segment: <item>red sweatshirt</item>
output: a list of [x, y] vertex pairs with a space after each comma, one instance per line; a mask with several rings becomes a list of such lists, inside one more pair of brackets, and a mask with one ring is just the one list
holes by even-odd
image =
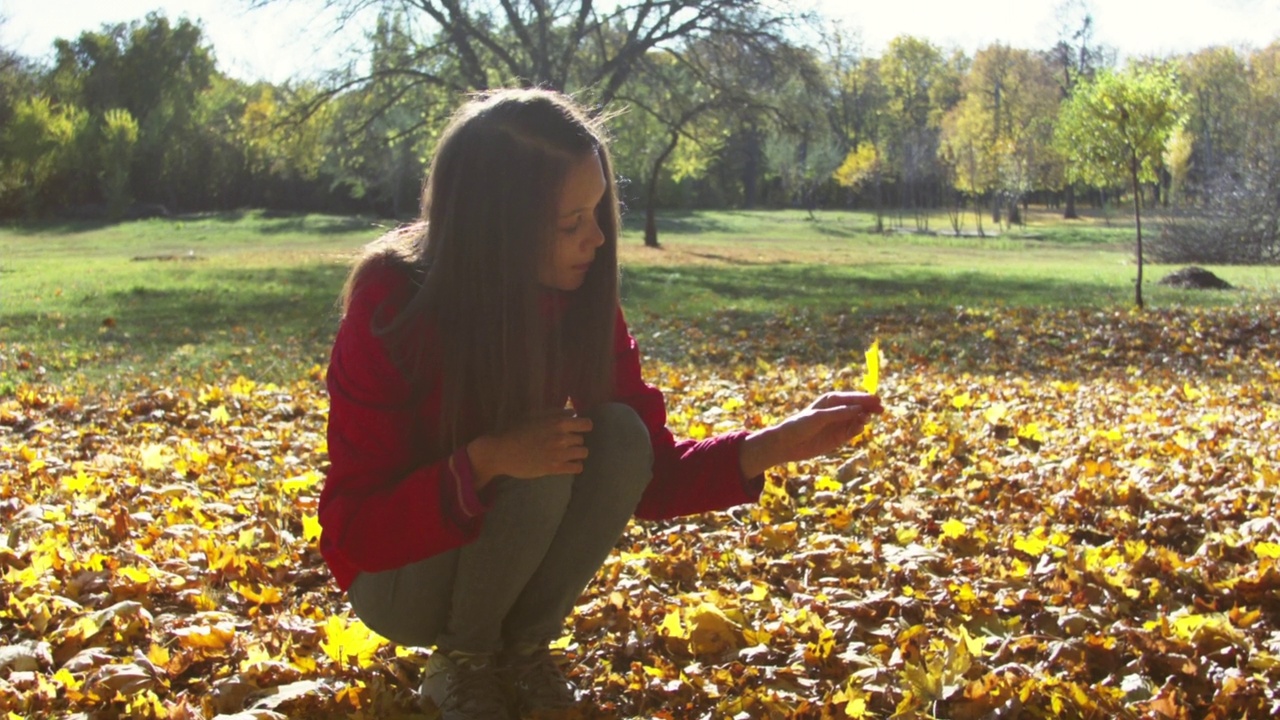
[[[355, 290], [336, 337], [327, 374], [331, 406], [328, 424], [329, 469], [319, 502], [320, 549], [338, 585], [345, 591], [359, 572], [390, 570], [466, 544], [479, 535], [489, 505], [475, 490], [465, 444], [446, 454], [432, 449], [439, 434], [441, 381], [428, 382], [426, 392], [415, 393], [370, 327], [375, 310], [382, 325], [410, 298], [411, 283], [401, 272], [384, 266], [370, 271]], [[763, 485], [763, 476], [743, 479], [738, 459], [745, 432], [730, 433], [702, 441], [676, 441], [666, 426], [666, 414], [662, 392], [642, 380], [639, 351], [619, 311], [614, 346], [616, 367], [613, 400], [633, 407], [648, 428], [654, 452], [654, 476], [636, 510], [638, 518], [661, 519], [719, 509], [757, 500]]]

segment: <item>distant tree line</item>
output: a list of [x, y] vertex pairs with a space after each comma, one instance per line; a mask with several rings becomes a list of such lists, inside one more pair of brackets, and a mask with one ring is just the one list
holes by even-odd
[[[1119, 70], [1114, 52], [1094, 41], [1091, 14], [1081, 0], [1061, 4], [1059, 38], [1051, 48], [1034, 50], [994, 44], [969, 55], [911, 36], [897, 37], [877, 57], [864, 52], [856, 33], [755, 0], [638, 0], [602, 9], [588, 0], [482, 3], [471, 0], [421, 0], [381, 14], [362, 51], [363, 61], [317, 80], [249, 83], [221, 73], [199, 25], [158, 14], [55, 41], [52, 63], [37, 63], [0, 47], [0, 215], [13, 218], [72, 216], [109, 218], [252, 207], [407, 217], [416, 212], [423, 173], [441, 125], [466, 92], [513, 84], [545, 85], [577, 94], [610, 118], [627, 207], [648, 216], [646, 242], [657, 243], [654, 209], [678, 207], [855, 207], [875, 210], [878, 226], [925, 230], [942, 207], [954, 232], [984, 232], [987, 224], [1018, 224], [1030, 202], [1053, 205], [1071, 218], [1080, 199], [1094, 204], [1118, 198], [1165, 208], [1159, 253], [1203, 253], [1208, 243], [1223, 261], [1277, 261], [1280, 198], [1280, 41], [1258, 51], [1213, 47], [1183, 56], [1144, 59]], [[1148, 142], [1136, 164], [1084, 152], [1081, 138], [1091, 137], [1080, 97], [1115, 79], [1164, 88], [1169, 122]], [[368, 3], [337, 0], [353, 12]], [[1116, 120], [1095, 127], [1119, 132]]]

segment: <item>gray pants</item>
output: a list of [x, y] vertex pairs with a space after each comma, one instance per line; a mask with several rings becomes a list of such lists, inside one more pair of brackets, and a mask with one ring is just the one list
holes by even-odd
[[594, 427], [585, 439], [589, 454], [582, 473], [525, 480], [504, 477], [495, 479], [496, 496], [476, 542], [393, 570], [359, 574], [347, 592], [354, 612], [375, 632], [399, 644], [472, 652], [491, 652], [519, 645], [547, 643], [561, 635], [566, 617], [621, 535], [652, 475], [652, 451], [646, 426], [629, 406], [615, 403], [601, 406], [590, 414]]

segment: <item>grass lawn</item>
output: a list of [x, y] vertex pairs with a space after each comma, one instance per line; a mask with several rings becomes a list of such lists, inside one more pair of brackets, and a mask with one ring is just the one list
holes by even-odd
[[[324, 363], [337, 318], [335, 300], [351, 257], [392, 223], [365, 218], [272, 215], [256, 211], [111, 224], [55, 223], [0, 228], [0, 390], [25, 380], [63, 381], [82, 376], [92, 384], [142, 372], [165, 375], [209, 372], [281, 381]], [[622, 242], [623, 303], [638, 332], [657, 322], [722, 328], [726, 322], [745, 329], [772, 318], [809, 314], [892, 313], [994, 306], [1035, 306], [1128, 308], [1132, 302], [1131, 232], [1123, 216], [1066, 223], [1048, 211], [1032, 212], [1025, 227], [986, 237], [934, 235], [900, 231], [874, 235], [869, 214], [843, 211], [819, 212], [814, 220], [801, 211], [670, 212], [659, 217], [661, 249], [643, 248], [638, 215], [630, 215]], [[1148, 266], [1145, 292], [1150, 306], [1247, 304], [1276, 296], [1280, 275], [1272, 268], [1230, 267], [1212, 269], [1240, 289], [1231, 293], [1173, 291], [1153, 284], [1169, 268]], [[645, 350], [660, 355], [681, 350], [649, 332]], [[944, 214], [928, 219], [935, 232], [950, 231]]]

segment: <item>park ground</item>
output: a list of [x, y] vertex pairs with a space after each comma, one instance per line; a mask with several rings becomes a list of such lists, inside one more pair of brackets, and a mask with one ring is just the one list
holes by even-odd
[[[662, 249], [645, 248], [631, 227], [621, 246], [623, 305], [678, 436], [695, 437], [781, 419], [824, 391], [869, 384], [867, 350], [877, 341], [885, 416], [838, 454], [773, 470], [760, 504], [668, 523], [634, 523], [575, 611], [563, 646], [592, 702], [582, 716], [698, 718], [1027, 717], [1271, 717], [1280, 713], [1280, 530], [1274, 515], [1279, 478], [1280, 271], [1264, 267], [1211, 267], [1234, 291], [1184, 291], [1155, 284], [1171, 267], [1147, 266], [1146, 311], [1133, 310], [1133, 229], [1115, 213], [1066, 224], [1045, 209], [998, 235], [949, 237], [946, 216], [928, 218], [933, 232], [869, 233], [872, 217], [854, 212], [689, 212], [661, 216]], [[425, 652], [386, 644], [354, 620], [315, 552], [315, 505], [325, 463], [323, 369], [338, 316], [335, 300], [351, 258], [390, 223], [366, 218], [279, 216], [256, 211], [106, 225], [54, 224], [0, 227], [0, 712], [37, 717], [85, 712], [97, 717], [423, 717], [412, 697]]]

